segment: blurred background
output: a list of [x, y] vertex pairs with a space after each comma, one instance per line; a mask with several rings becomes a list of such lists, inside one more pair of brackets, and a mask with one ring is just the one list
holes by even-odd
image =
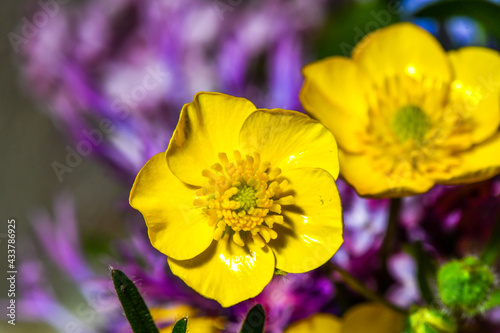
[[[126, 331], [115, 300], [98, 303], [92, 295], [108, 295], [111, 287], [106, 284], [108, 265], [130, 265], [137, 276], [147, 273], [154, 281], [143, 280], [144, 288], [154, 288], [169, 279], [142, 261], [164, 260], [131, 235], [146, 233], [141, 217], [127, 206], [128, 193], [137, 171], [155, 153], [165, 150], [183, 104], [190, 102], [197, 91], [218, 91], [248, 98], [261, 108], [282, 108], [303, 111], [297, 96], [302, 84], [301, 67], [309, 62], [333, 55], [349, 56], [352, 49], [363, 36], [377, 29], [399, 21], [410, 21], [420, 25], [436, 36], [447, 50], [475, 44], [498, 49], [500, 35], [499, 10], [495, 1], [421, 1], [231, 0], [162, 0], [44, 0], [38, 1], [22, 0], [1, 3], [0, 79], [1, 113], [0, 211], [4, 222], [11, 217], [17, 220], [18, 314], [16, 327], [7, 326], [5, 316], [0, 322], [0, 332], [89, 332]], [[360, 273], [378, 249], [387, 218], [387, 203], [359, 199], [345, 187], [347, 202], [352, 201], [352, 215], [346, 209], [346, 218], [361, 219], [350, 233], [358, 246], [345, 248], [338, 259], [362, 279], [369, 280], [370, 270]], [[2, 271], [6, 261], [6, 223], [1, 223]], [[496, 186], [492, 182], [468, 189], [478, 196]], [[173, 295], [171, 290], [165, 290], [163, 299], [150, 299], [151, 304], [160, 304]], [[331, 298], [316, 302], [317, 308], [332, 307]], [[469, 250], [453, 245], [445, 251], [455, 254]], [[7, 283], [2, 278], [0, 299], [5, 302]], [[408, 303], [420, 297], [407, 287]], [[376, 221], [376, 227], [366, 231], [367, 219]], [[140, 252], [148, 259], [139, 258], [126, 251]], [[205, 311], [220, 311], [210, 302]], [[368, 217], [360, 217], [359, 210], [370, 213]], [[420, 206], [417, 199], [406, 204]], [[461, 229], [452, 237], [458, 237], [465, 232]], [[484, 208], [482, 200], [474, 209]], [[180, 299], [190, 299], [187, 291]], [[103, 319], [101, 311], [111, 316]], [[405, 261], [404, 255], [395, 259]]]

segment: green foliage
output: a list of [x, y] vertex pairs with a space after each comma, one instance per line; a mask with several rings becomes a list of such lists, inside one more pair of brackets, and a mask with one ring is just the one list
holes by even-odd
[[187, 327], [187, 322], [188, 320], [186, 316], [178, 321], [177, 322], [174, 326], [172, 333], [186, 333]]
[[437, 272], [437, 268], [435, 262], [431, 256], [426, 252], [421, 242], [417, 242], [412, 246], [411, 251], [416, 260], [417, 268], [417, 279], [419, 286], [420, 291], [423, 298], [429, 306], [435, 303], [434, 295], [429, 283], [429, 277], [435, 278]]
[[467, 257], [460, 260], [454, 260], [447, 263], [440, 268], [438, 272], [437, 279], [439, 294], [444, 304], [451, 309], [462, 311], [469, 315], [474, 315], [480, 311], [480, 307], [488, 298], [492, 290], [494, 282], [494, 276], [488, 267], [474, 257]]
[[497, 219], [494, 227], [490, 235], [487, 243], [483, 249], [483, 251], [481, 254], [481, 259], [484, 264], [493, 266], [497, 260], [500, 254], [500, 219]]
[[262, 333], [264, 330], [264, 326], [266, 317], [265, 316], [265, 312], [261, 304], [257, 304], [249, 310], [243, 323], [240, 333]]
[[453, 333], [457, 332], [457, 326], [454, 319], [436, 309], [431, 308], [414, 306], [410, 311], [410, 314], [407, 318], [403, 332], [406, 333]]
[[399, 1], [360, 1], [358, 2], [347, 2], [335, 8], [332, 15], [327, 20], [322, 30], [317, 33], [314, 42], [317, 52], [318, 59], [334, 55], [339, 55], [349, 57], [354, 47], [363, 37], [372, 32], [381, 28], [400, 21], [399, 17], [400, 5]]
[[490, 32], [500, 41], [500, 26], [498, 18], [500, 17], [500, 6], [489, 1], [467, 0], [448, 0], [434, 3], [424, 8], [415, 14], [416, 17], [428, 17], [443, 21], [448, 18], [455, 16], [467, 16], [475, 19], [484, 25], [485, 28]]
[[116, 291], [125, 313], [134, 333], [157, 333], [159, 332], [150, 313], [148, 308], [135, 285], [124, 273], [119, 270], [112, 270], [111, 274]]
[[483, 311], [487, 311], [492, 309], [500, 307], [500, 289], [497, 289], [493, 291], [487, 301], [483, 304], [482, 309], [483, 307]]

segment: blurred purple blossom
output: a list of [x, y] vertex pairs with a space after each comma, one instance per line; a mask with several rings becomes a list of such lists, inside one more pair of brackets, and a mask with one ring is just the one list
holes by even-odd
[[[178, 305], [188, 305], [198, 310], [201, 316], [225, 316], [228, 320], [228, 330], [237, 329], [249, 309], [257, 302], [266, 308], [268, 321], [267, 332], [280, 332], [293, 321], [307, 317], [322, 310], [334, 299], [335, 289], [332, 281], [319, 271], [275, 277], [259, 296], [227, 309], [221, 307], [217, 302], [202, 297], [170, 272], [165, 256], [152, 247], [148, 239], [145, 226], [138, 220], [131, 221], [136, 227], [129, 231], [129, 239], [115, 243], [116, 253], [113, 257], [100, 257], [98, 266], [90, 264], [78, 240], [78, 223], [72, 198], [67, 193], [56, 198], [54, 208], [54, 219], [46, 212], [41, 210], [32, 216], [32, 224], [36, 226], [37, 245], [41, 245], [42, 251], [28, 250], [23, 268], [25, 279], [19, 283], [23, 292], [21, 299], [22, 311], [27, 314], [25, 320], [41, 321], [49, 324], [59, 331], [64, 333], [66, 324], [85, 328], [85, 332], [129, 332], [129, 328], [113, 288], [108, 267], [113, 267], [124, 271], [136, 284], [149, 307], [168, 307]], [[64, 280], [68, 280], [75, 292], [82, 300], [76, 308], [64, 306], [51, 290], [57, 286], [52, 285], [40, 261], [45, 255], [49, 257], [51, 266], [56, 267], [60, 276], [64, 276]], [[50, 277], [59, 275], [51, 272]]]
[[[65, 7], [24, 46], [22, 67], [28, 88], [46, 105], [54, 120], [73, 141], [73, 148], [78, 151], [78, 144], [90, 146], [94, 155], [109, 164], [127, 181], [131, 181], [143, 164], [154, 154], [165, 150], [183, 104], [190, 102], [197, 91], [218, 91], [248, 98], [259, 107], [301, 110], [298, 94], [302, 83], [301, 68], [307, 61], [304, 46], [309, 33], [323, 22], [327, 1], [282, 0], [233, 2], [221, 7], [218, 2], [195, 0], [158, 1], [114, 0], [104, 2], [94, 0], [87, 3]], [[109, 120], [110, 129], [106, 132], [98, 124], [104, 119]]]
[[353, 189], [345, 183], [341, 181], [337, 181], [337, 183], [342, 200], [344, 220], [344, 243], [336, 254], [332, 260], [358, 278], [366, 282], [371, 281], [374, 277], [374, 272], [380, 268], [378, 253], [383, 241], [388, 220], [389, 202], [388, 200], [367, 199], [359, 197]]
[[420, 299], [420, 294], [416, 277], [417, 273], [417, 267], [415, 261], [409, 254], [401, 252], [393, 255], [389, 260], [388, 265], [389, 271], [396, 282], [388, 291], [386, 297], [395, 304], [403, 308], [408, 308], [413, 304], [417, 304]]

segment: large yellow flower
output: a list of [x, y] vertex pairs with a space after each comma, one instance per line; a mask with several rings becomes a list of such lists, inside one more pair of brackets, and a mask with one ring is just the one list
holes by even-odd
[[469, 47], [446, 53], [432, 35], [412, 24], [402, 23], [379, 30], [365, 37], [353, 51], [352, 59], [341, 57], [332, 57], [307, 65], [303, 71], [305, 78], [300, 97], [305, 109], [329, 128], [338, 140], [341, 174], [361, 195], [370, 196], [399, 197], [427, 191], [435, 184], [457, 184], [480, 181], [498, 174], [500, 170], [499, 96], [500, 86], [500, 56], [496, 51], [478, 47]]
[[330, 314], [320, 313], [294, 323], [287, 328], [284, 333], [381, 333], [402, 333], [404, 322], [404, 317], [380, 304], [372, 303], [365, 303], [356, 306], [346, 312], [343, 318], [339, 318]]
[[192, 102], [183, 106], [179, 122], [166, 152], [158, 154], [151, 158], [138, 174], [130, 195], [130, 204], [144, 215], [153, 246], [166, 255], [172, 272], [205, 297], [214, 299], [226, 307], [255, 296], [270, 282], [276, 268], [285, 272], [300, 273], [315, 269], [330, 259], [342, 243], [341, 205], [335, 181], [338, 175], [338, 152], [336, 142], [331, 132], [318, 122], [298, 112], [278, 109], [268, 110], [258, 109], [248, 100], [217, 93], [198, 93]]

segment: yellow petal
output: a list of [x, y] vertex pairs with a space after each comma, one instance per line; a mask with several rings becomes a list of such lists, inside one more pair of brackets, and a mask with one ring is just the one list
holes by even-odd
[[209, 227], [208, 218], [201, 208], [196, 208], [192, 203], [195, 197], [195, 189], [189, 187], [184, 184], [172, 174], [167, 165], [165, 153], [159, 153], [151, 158], [141, 170], [137, 176], [130, 194], [130, 205], [142, 213], [148, 227], [148, 232], [152, 245], [167, 256], [178, 259], [190, 259], [201, 253], [210, 245], [213, 238], [214, 227]]
[[303, 70], [305, 81], [300, 93], [300, 100], [307, 112], [320, 121], [331, 130], [341, 148], [350, 152], [363, 152], [363, 144], [360, 138], [360, 133], [364, 133], [369, 122], [368, 117], [368, 104], [365, 98], [364, 91], [365, 78], [363, 73], [352, 60], [341, 57], [331, 57], [306, 65]]
[[490, 178], [500, 173], [500, 134], [497, 134], [485, 142], [476, 146], [471, 149], [460, 154], [461, 163], [450, 171], [448, 179], [439, 180], [439, 183], [449, 185], [461, 184], [477, 182]]
[[369, 197], [401, 197], [414, 194], [422, 193], [428, 190], [434, 185], [434, 181], [418, 173], [414, 174], [410, 178], [402, 169], [402, 174], [392, 175], [385, 174], [382, 170], [376, 168], [371, 158], [366, 155], [357, 155], [346, 153], [341, 150], [339, 154], [341, 169], [341, 176], [354, 188], [359, 195]]
[[259, 294], [270, 281], [274, 273], [275, 261], [272, 251], [266, 246], [261, 248], [251, 241], [246, 242], [248, 246], [244, 248], [235, 244], [228, 236], [220, 241], [214, 241], [208, 249], [198, 256], [190, 260], [182, 261], [174, 260], [169, 258], [168, 262], [173, 273], [183, 279], [186, 284], [205, 297], [216, 300], [224, 307], [228, 307]]
[[373, 333], [400, 333], [403, 328], [403, 316], [389, 309], [382, 305], [374, 303], [364, 304], [356, 306], [348, 311], [344, 316], [344, 323], [341, 332], [344, 333], [364, 333], [368, 332]]
[[[188, 317], [187, 328], [186, 332], [195, 333], [215, 333], [222, 332], [224, 325], [224, 320], [220, 317], [210, 318], [212, 317]], [[164, 328], [160, 330], [160, 333], [172, 333], [173, 327], [174, 329], [175, 324]]]
[[309, 168], [291, 170], [284, 175], [290, 183], [289, 188], [292, 189], [295, 202], [295, 206], [285, 206], [283, 211], [285, 215], [285, 224], [272, 227], [278, 234], [277, 238], [269, 243], [275, 255], [277, 268], [290, 273], [303, 273], [319, 267], [330, 259], [336, 252], [343, 242], [342, 233], [342, 212], [339, 194], [333, 178], [330, 174], [321, 169]]
[[239, 136], [240, 148], [246, 153], [250, 155], [257, 151], [260, 155], [262, 161], [269, 161], [272, 167], [278, 167], [284, 172], [290, 169], [308, 167], [322, 168], [331, 174], [334, 178], [338, 178], [338, 151], [335, 139], [331, 132], [322, 124], [299, 112], [276, 109], [271, 110], [259, 110], [250, 115], [243, 125]]
[[449, 58], [454, 69], [455, 77], [451, 87], [450, 99], [456, 103], [456, 111], [461, 113], [463, 118], [471, 120], [473, 125], [472, 140], [475, 143], [481, 142], [492, 135], [496, 132], [500, 122], [500, 57], [498, 52], [490, 49], [477, 47], [468, 47], [455, 51], [449, 52]]
[[439, 43], [431, 34], [411, 23], [399, 23], [376, 31], [365, 37], [356, 47], [353, 52], [353, 59], [377, 86], [383, 86], [385, 78], [408, 74], [418, 78], [422, 78], [426, 80], [436, 80], [439, 82], [450, 82], [451, 74], [450, 64], [443, 49]]
[[167, 158], [168, 164], [173, 173], [184, 182], [192, 185], [203, 186], [207, 181], [202, 175], [203, 169], [210, 169], [212, 165], [218, 162], [218, 153], [223, 152], [230, 154], [238, 148], [238, 134], [244, 121], [256, 108], [251, 102], [245, 99], [223, 94], [202, 92], [197, 94], [192, 102], [184, 105], [176, 128], [167, 151]]
[[153, 319], [157, 325], [157, 326], [161, 326], [168, 323], [175, 322], [181, 318], [195, 316], [198, 311], [192, 307], [187, 305], [173, 305], [175, 306], [163, 307], [156, 307], [150, 308], [150, 312]]
[[292, 324], [287, 328], [285, 329], [284, 333], [340, 333], [342, 325], [342, 320], [339, 318], [329, 314], [318, 313], [308, 318], [303, 319], [296, 322]]

